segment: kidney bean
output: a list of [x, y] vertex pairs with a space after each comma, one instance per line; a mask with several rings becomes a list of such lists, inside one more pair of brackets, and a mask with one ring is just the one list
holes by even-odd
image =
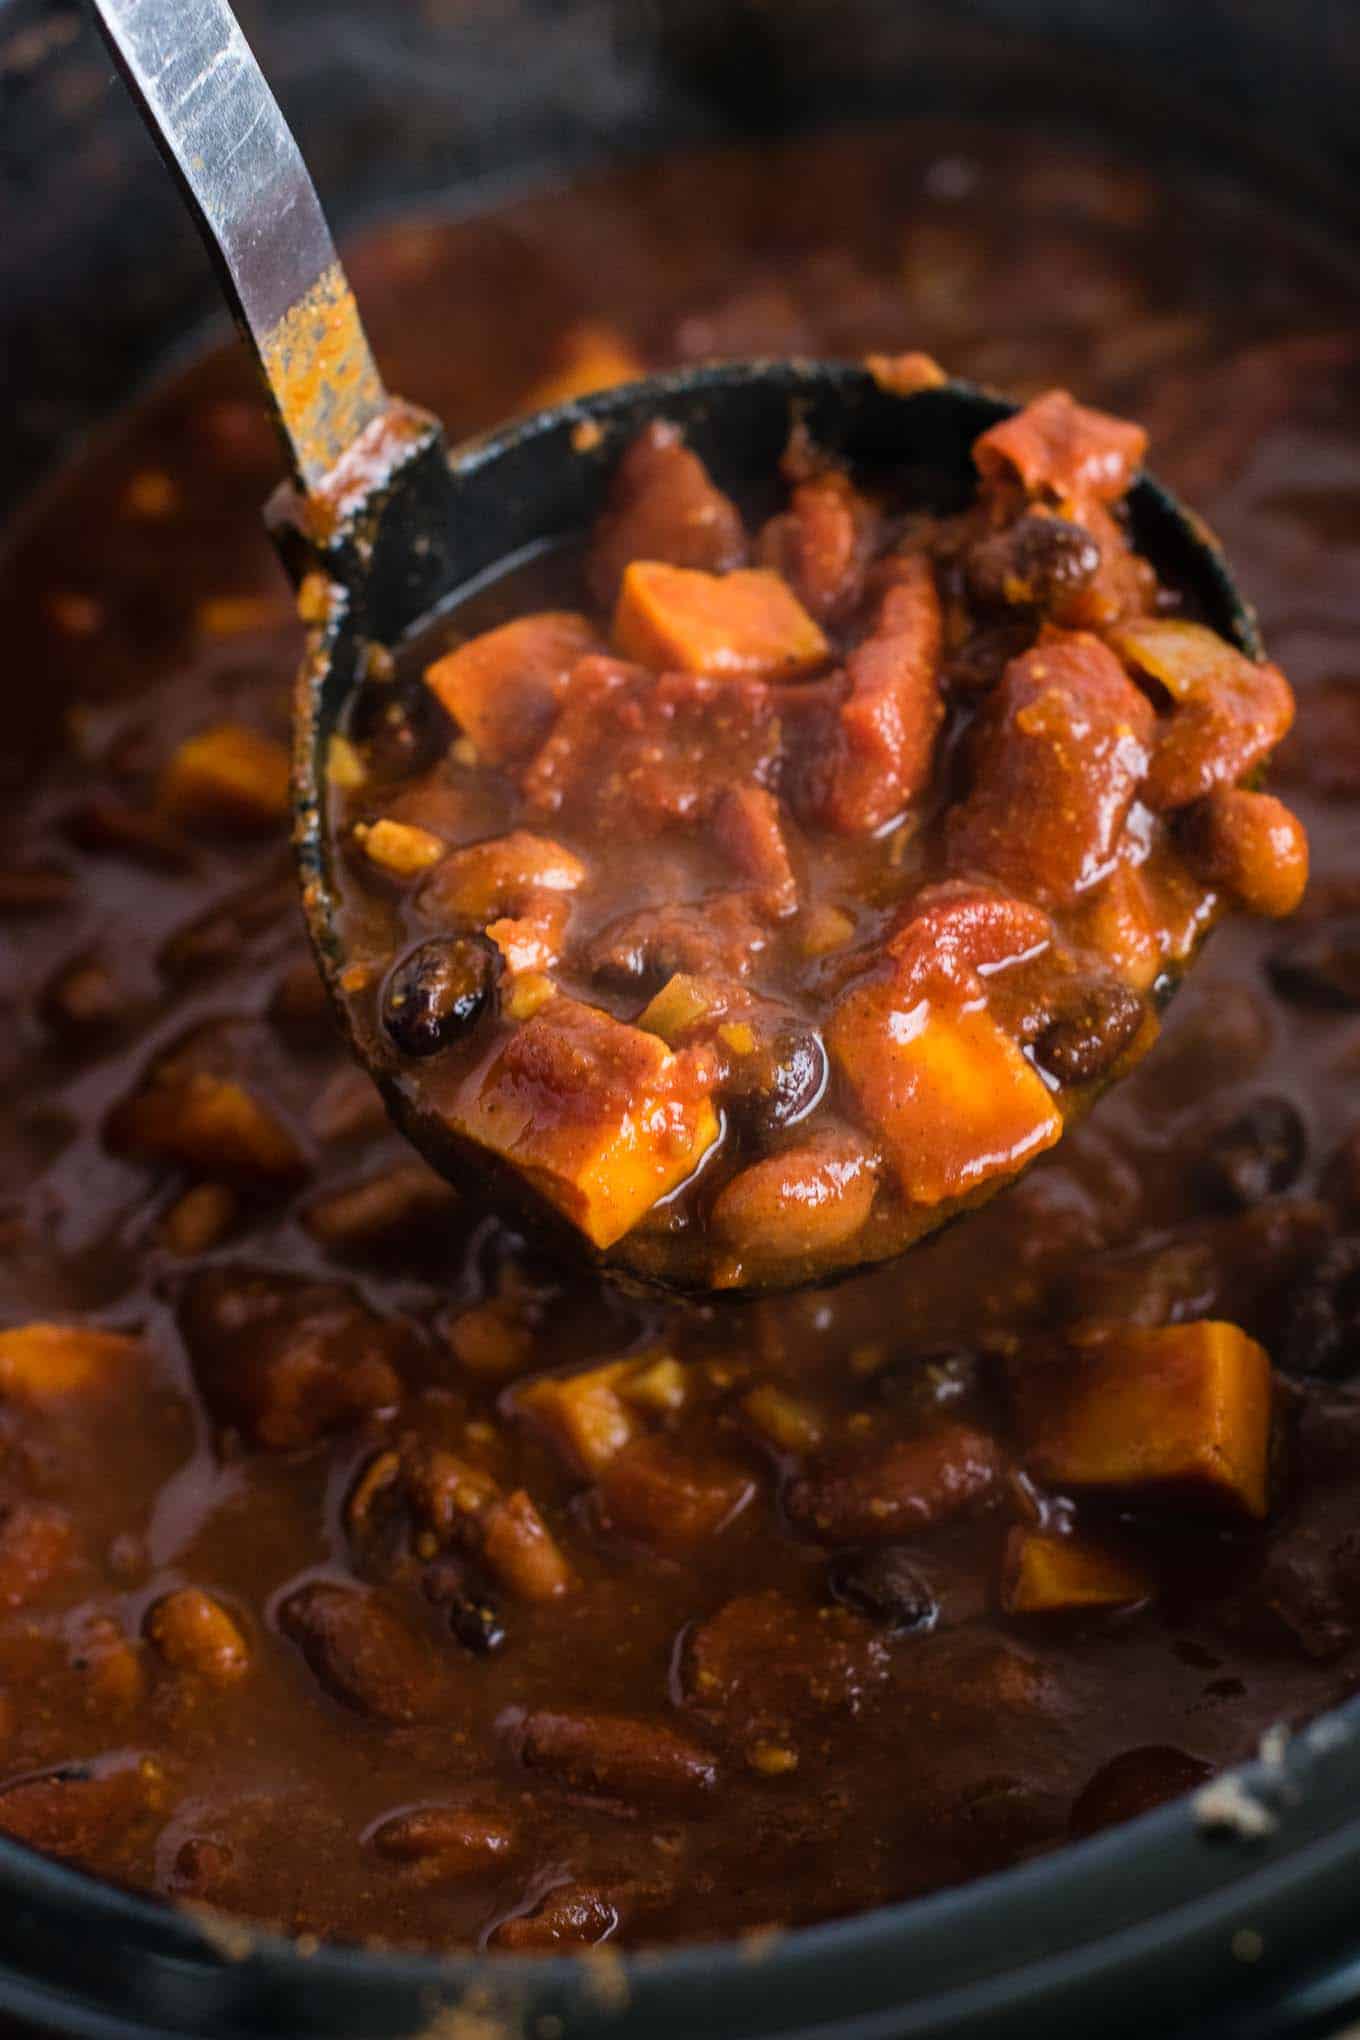
[[651, 1805], [692, 1804], [705, 1798], [718, 1782], [718, 1766], [712, 1754], [700, 1744], [657, 1719], [587, 1712], [572, 1713], [537, 1710], [522, 1718], [515, 1737], [522, 1761], [530, 1770], [546, 1772], [569, 1789]]
[[995, 1438], [972, 1426], [954, 1422], [922, 1435], [888, 1439], [833, 1454], [787, 1483], [782, 1501], [794, 1529], [821, 1542], [831, 1544], [890, 1543], [966, 1509], [984, 1504], [997, 1489], [1004, 1464]]
[[389, 1605], [358, 1588], [316, 1581], [290, 1593], [279, 1610], [279, 1627], [298, 1647], [319, 1681], [340, 1701], [373, 1719], [394, 1724], [410, 1724], [434, 1719], [446, 1705], [446, 1687], [430, 1647]]

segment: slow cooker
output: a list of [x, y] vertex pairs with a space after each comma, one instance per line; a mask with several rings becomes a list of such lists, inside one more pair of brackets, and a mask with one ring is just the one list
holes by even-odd
[[[0, 2016], [6, 2032], [97, 2036], [443, 2034], [447, 2040], [699, 2040], [905, 2040], [905, 2035], [1061, 2035], [1308, 2036], [1360, 2031], [1360, 1702], [1280, 1745], [1196, 1803], [1182, 1802], [1025, 1867], [925, 1900], [746, 1947], [729, 1945], [612, 1960], [419, 1958], [303, 1946], [181, 1914], [0, 1842]], [[597, 159], [730, 135], [921, 111], [1118, 133], [1151, 158], [1211, 156], [1220, 174], [1260, 186], [1337, 238], [1352, 231], [1360, 160], [1360, 41], [1347, 0], [1308, 0], [1287, 11], [1252, 0], [933, 0], [783, 0], [288, 0], [244, 0], [239, 11], [340, 225], [434, 194], [462, 208]], [[219, 314], [210, 270], [85, 14], [72, 0], [0, 0], [0, 361], [8, 415], [0, 443], [0, 509], [19, 506], [61, 456]]]

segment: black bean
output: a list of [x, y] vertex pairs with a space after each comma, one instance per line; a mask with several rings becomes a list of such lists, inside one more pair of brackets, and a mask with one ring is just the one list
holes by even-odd
[[939, 1608], [933, 1592], [904, 1548], [889, 1545], [861, 1551], [838, 1552], [828, 1564], [827, 1583], [835, 1600], [874, 1619], [894, 1634], [929, 1632], [938, 1620]]
[[1314, 1265], [1298, 1279], [1286, 1303], [1278, 1361], [1286, 1373], [1335, 1379], [1346, 1378], [1360, 1371], [1360, 1236], [1350, 1235], [1336, 1239], [1325, 1248]]
[[402, 1054], [413, 1057], [428, 1057], [469, 1035], [492, 1004], [500, 974], [500, 955], [494, 944], [480, 934], [428, 940], [403, 958], [390, 973], [382, 994], [382, 1021], [390, 1039]]
[[1341, 915], [1320, 924], [1300, 929], [1276, 949], [1267, 961], [1267, 971], [1277, 993], [1294, 1003], [1340, 1010], [1360, 1010], [1360, 914]]
[[1064, 1085], [1091, 1083], [1106, 1073], [1135, 1039], [1144, 1018], [1146, 1005], [1140, 994], [1125, 985], [1112, 982], [1084, 986], [1045, 1028], [1034, 1044], [1034, 1056], [1042, 1068]]
[[450, 1628], [455, 1638], [464, 1648], [477, 1655], [488, 1656], [498, 1651], [505, 1641], [506, 1631], [495, 1603], [483, 1595], [460, 1595], [450, 1603], [448, 1611]]
[[1201, 1186], [1211, 1201], [1229, 1208], [1248, 1208], [1289, 1187], [1297, 1180], [1306, 1153], [1306, 1133], [1301, 1113], [1288, 1099], [1266, 1096], [1257, 1099], [1210, 1137], [1198, 1169]]
[[987, 536], [971, 549], [967, 563], [969, 593], [981, 604], [994, 607], [1046, 608], [1063, 595], [1085, 588], [1101, 567], [1101, 550], [1095, 539], [1082, 527], [1060, 517], [1029, 511], [1006, 529]]
[[822, 1096], [827, 1080], [827, 1058], [821, 1039], [813, 1029], [789, 1026], [758, 1045], [750, 1054], [737, 1058], [723, 1097], [734, 1130], [757, 1148], [804, 1116]]
[[365, 681], [356, 692], [345, 733], [363, 748], [370, 770], [380, 778], [404, 778], [433, 764], [449, 741], [451, 723], [431, 690], [420, 680]]

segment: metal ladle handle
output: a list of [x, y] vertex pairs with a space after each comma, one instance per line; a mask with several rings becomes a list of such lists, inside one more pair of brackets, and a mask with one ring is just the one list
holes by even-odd
[[185, 191], [262, 372], [298, 480], [310, 494], [389, 403], [309, 172], [296, 142], [226, 0], [91, 0], [102, 30], [155, 138]]

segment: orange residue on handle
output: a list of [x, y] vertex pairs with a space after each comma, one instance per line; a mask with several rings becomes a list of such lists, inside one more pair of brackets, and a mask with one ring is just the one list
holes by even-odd
[[303, 481], [312, 489], [386, 405], [387, 398], [360, 321], [357, 304], [338, 261], [327, 268], [304, 297], [294, 304], [261, 343], [261, 360]]

